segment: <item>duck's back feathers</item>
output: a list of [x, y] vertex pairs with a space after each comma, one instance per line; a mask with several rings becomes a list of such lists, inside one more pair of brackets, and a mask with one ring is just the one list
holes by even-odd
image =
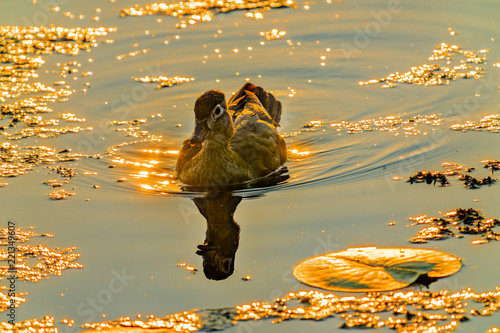
[[257, 175], [262, 176], [269, 174], [286, 162], [286, 146], [284, 141], [277, 132], [276, 128], [279, 124], [281, 113], [281, 104], [272, 94], [268, 93], [263, 89], [248, 82], [230, 99], [228, 108], [232, 114], [235, 127], [235, 133], [231, 141], [231, 149], [243, 157], [243, 158], [251, 167]]

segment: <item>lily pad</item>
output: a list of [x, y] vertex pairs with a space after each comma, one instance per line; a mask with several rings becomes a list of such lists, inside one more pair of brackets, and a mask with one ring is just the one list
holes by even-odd
[[439, 278], [451, 275], [459, 271], [462, 263], [458, 257], [439, 251], [426, 249], [408, 248], [387, 248], [365, 247], [363, 248], [350, 248], [346, 250], [313, 257], [300, 262], [294, 269], [293, 274], [299, 281], [311, 286], [329, 290], [355, 292], [384, 291], [400, 289], [414, 283], [421, 275], [426, 275], [431, 278]]

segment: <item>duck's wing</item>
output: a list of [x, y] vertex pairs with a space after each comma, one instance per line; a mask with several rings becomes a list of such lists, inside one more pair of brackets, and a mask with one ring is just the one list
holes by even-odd
[[255, 174], [259, 177], [264, 176], [274, 171], [286, 162], [287, 155], [285, 143], [283, 139], [278, 133], [272, 123], [259, 119], [257, 113], [249, 112], [245, 109], [237, 118], [235, 124], [235, 133], [231, 141], [231, 149], [240, 155], [251, 167]]
[[[231, 97], [228, 103], [228, 108], [233, 116], [233, 120], [244, 110], [250, 110], [255, 112], [261, 120], [272, 123], [276, 127], [278, 127], [280, 122], [282, 110], [281, 102], [276, 99], [272, 94], [267, 92], [261, 87], [247, 82], [236, 94]], [[253, 107], [256, 105], [261, 107], [259, 108]]]
[[200, 152], [201, 148], [201, 145], [192, 146], [190, 142], [190, 139], [186, 139], [183, 143], [183, 145], [179, 153], [176, 165], [176, 168], [177, 178], [181, 179], [184, 165], [188, 162], [196, 155]]

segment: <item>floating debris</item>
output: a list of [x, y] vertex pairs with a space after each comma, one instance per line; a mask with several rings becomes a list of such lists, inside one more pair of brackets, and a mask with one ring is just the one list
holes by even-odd
[[65, 178], [70, 179], [76, 175], [77, 175], [77, 173], [73, 167], [66, 167], [58, 166], [49, 167], [52, 169], [53, 173], [54, 172]]
[[170, 87], [174, 85], [180, 85], [180, 84], [189, 82], [194, 81], [194, 78], [183, 77], [177, 76], [171, 77], [163, 76], [159, 75], [161, 76], [153, 76], [135, 77], [131, 77], [136, 81], [146, 83], [159, 83], [156, 89], [160, 89], [164, 87]]
[[161, 2], [148, 4], [142, 6], [137, 5], [134, 7], [126, 8], [122, 9], [121, 16], [138, 16], [158, 14], [163, 15], [167, 15], [181, 19], [180, 23], [176, 24], [176, 28], [185, 28], [198, 22], [208, 22], [212, 20], [214, 15], [220, 13], [225, 13], [236, 10], [245, 10], [261, 8], [265, 8], [296, 7], [292, 0], [243, 0], [239, 1], [229, 0], [216, 0], [200, 1], [191, 0], [172, 3]]
[[417, 183], [423, 183], [424, 181], [428, 184], [434, 184], [435, 187], [436, 183], [443, 187], [450, 185], [449, 181], [447, 179], [446, 175], [438, 171], [430, 172], [424, 171], [420, 171], [418, 172], [412, 176], [410, 176], [407, 180], [410, 184]]
[[[458, 179], [463, 181], [464, 186], [469, 189], [476, 189], [485, 185], [490, 186], [496, 182], [496, 179], [489, 176], [479, 180], [467, 174], [463, 174], [459, 171], [463, 171], [469, 173], [473, 172], [475, 167], [467, 168], [460, 164], [448, 162], [443, 162], [442, 165], [447, 168], [447, 172], [433, 171], [435, 172], [420, 171], [406, 179], [410, 184], [427, 182], [427, 184], [434, 184], [438, 183], [442, 186], [448, 186], [450, 183], [446, 176], [452, 176], [456, 175]], [[499, 168], [500, 161], [492, 160], [484, 160], [482, 164], [485, 164], [484, 168], [488, 168], [492, 169], [492, 173]]]
[[495, 180], [497, 179], [492, 178], [489, 176], [480, 180], [477, 179], [469, 175], [460, 175], [458, 179], [463, 180], [463, 183], [466, 188], [471, 189], [476, 189], [482, 186], [486, 185], [490, 186], [497, 181]]
[[115, 57], [116, 59], [120, 60], [128, 57], [132, 57], [142, 53], [146, 53], [150, 52], [150, 49], [142, 49], [144, 50], [139, 50], [131, 52], [127, 54], [120, 55]]
[[61, 200], [66, 199], [70, 196], [74, 196], [75, 194], [76, 193], [68, 192], [64, 189], [60, 189], [52, 191], [48, 194], [51, 200]]
[[427, 332], [431, 326], [435, 332], [451, 332], [460, 327], [461, 323], [476, 317], [492, 315], [500, 310], [500, 286], [496, 290], [476, 293], [470, 288], [458, 291], [441, 290], [437, 292], [416, 291], [380, 293], [374, 292], [359, 296], [338, 296], [332, 293], [324, 293], [316, 290], [292, 292], [269, 303], [256, 301], [251, 303], [238, 305], [233, 308], [213, 309], [202, 309], [178, 313], [160, 318], [149, 316], [148, 320], [125, 317], [106, 322], [84, 323], [83, 328], [91, 329], [84, 333], [94, 333], [120, 330], [124, 332], [154, 329], [168, 329], [179, 332], [216, 331], [227, 329], [246, 321], [258, 321], [271, 319], [273, 323], [280, 323], [287, 320], [305, 320], [316, 321], [337, 316], [343, 319], [342, 328], [377, 328], [388, 327], [400, 333], [417, 332]]
[[403, 73], [396, 72], [390, 74], [383, 78], [359, 82], [360, 85], [383, 83], [382, 88], [391, 88], [397, 86], [398, 83], [403, 83], [428, 86], [448, 84], [452, 81], [464, 78], [473, 78], [477, 79], [482, 77], [484, 73], [484, 68], [469, 65], [472, 64], [482, 64], [487, 58], [483, 55], [479, 55], [472, 51], [464, 50], [460, 47], [456, 45], [450, 45], [446, 43], [442, 43], [433, 52], [432, 56], [427, 59], [430, 61], [447, 60], [448, 64], [458, 54], [466, 58], [460, 61], [460, 64], [452, 67], [442, 66], [435, 64], [427, 64], [411, 67], [410, 71]]
[[485, 163], [484, 168], [493, 170], [491, 171], [492, 174], [496, 171], [500, 170], [500, 161], [498, 160], [483, 160], [482, 162], [484, 165]]
[[242, 278], [243, 281], [247, 281], [251, 280], [252, 277], [249, 275], [247, 275], [243, 277]]
[[273, 40], [282, 38], [286, 36], [286, 31], [282, 30], [274, 29], [271, 30], [266, 32], [260, 32], [260, 36], [264, 37], [268, 40]]
[[409, 217], [409, 220], [414, 222], [407, 226], [423, 225], [428, 224], [429, 226], [425, 227], [419, 231], [417, 236], [410, 238], [409, 242], [416, 243], [425, 243], [429, 240], [442, 240], [450, 237], [461, 238], [465, 235], [478, 235], [484, 238], [480, 240], [475, 240], [471, 243], [474, 245], [486, 243], [493, 240], [500, 241], [500, 233], [491, 230], [500, 223], [499, 219], [485, 218], [479, 210], [471, 208], [463, 209], [458, 209], [448, 212], [441, 218], [430, 217], [424, 215], [413, 217]]
[[492, 114], [481, 119], [478, 123], [471, 121], [467, 121], [462, 124], [455, 124], [450, 127], [451, 129], [459, 131], [468, 131], [472, 130], [477, 131], [488, 131], [492, 133], [500, 133], [500, 114]]

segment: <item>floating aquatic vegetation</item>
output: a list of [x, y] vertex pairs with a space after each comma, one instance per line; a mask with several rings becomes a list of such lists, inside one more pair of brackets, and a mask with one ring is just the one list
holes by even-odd
[[428, 184], [432, 184], [436, 185], [437, 182], [440, 186], [446, 186], [450, 185], [450, 184], [446, 176], [442, 173], [438, 171], [430, 172], [424, 171], [420, 171], [418, 172], [412, 176], [410, 176], [407, 180], [410, 184], [417, 183], [421, 183], [425, 181]]
[[122, 9], [121, 16], [138, 16], [158, 14], [170, 16], [181, 19], [180, 23], [176, 24], [176, 28], [183, 28], [198, 22], [208, 22], [212, 20], [214, 15], [220, 13], [225, 13], [236, 10], [247, 10], [261, 8], [267, 9], [285, 7], [295, 7], [295, 3], [291, 0], [243, 0], [239, 1], [231, 0], [215, 0], [199, 1], [192, 0], [172, 3], [161, 2], [148, 4], [141, 6], [137, 5], [133, 7]]
[[473, 51], [463, 50], [460, 46], [441, 43], [433, 52], [432, 56], [427, 59], [431, 61], [447, 60], [449, 64], [455, 57], [455, 55], [460, 55], [464, 57], [456, 66], [451, 67], [434, 64], [424, 64], [419, 66], [411, 67], [410, 71], [403, 73], [396, 72], [390, 74], [383, 78], [359, 82], [359, 85], [365, 85], [370, 84], [383, 83], [382, 88], [389, 88], [397, 86], [398, 83], [403, 83], [419, 85], [439, 85], [448, 84], [452, 81], [464, 78], [466, 79], [471, 78], [480, 79], [484, 73], [484, 69], [480, 67], [471, 64], [482, 64], [486, 59], [485, 54], [487, 50], [478, 51], [484, 55], [479, 55]]
[[51, 166], [53, 167], [49, 167], [53, 170], [51, 171], [54, 172], [68, 179], [70, 179], [76, 175], [77, 173], [73, 167]]
[[136, 81], [146, 83], [158, 83], [157, 88], [158, 89], [160, 89], [164, 87], [170, 87], [174, 85], [180, 85], [180, 84], [189, 82], [194, 81], [194, 78], [183, 77], [179, 76], [169, 77], [159, 75], [161, 76], [153, 76], [135, 77], [131, 77]]
[[325, 130], [330, 129], [334, 130], [340, 134], [344, 132], [348, 134], [353, 134], [374, 131], [379, 131], [388, 132], [395, 135], [403, 134], [407, 136], [422, 134], [427, 134], [427, 131], [423, 132], [418, 128], [419, 123], [432, 126], [440, 126], [444, 120], [437, 115], [433, 114], [428, 116], [419, 115], [405, 119], [398, 116], [390, 116], [383, 118], [373, 119], [364, 119], [357, 122], [352, 122], [344, 121], [327, 124], [324, 123], [320, 120], [315, 120], [303, 125], [303, 130], [281, 135], [284, 137], [295, 136], [301, 134], [301, 132], [308, 132], [315, 131], [319, 129]]
[[[444, 172], [436, 171], [432, 172], [420, 171], [409, 177], [407, 180], [410, 184], [417, 183], [438, 184], [442, 186], [446, 186], [450, 185], [447, 176], [458, 176], [457, 179], [462, 180], [465, 187], [469, 189], [476, 189], [485, 185], [490, 186], [496, 182], [496, 179], [489, 176], [479, 180], [467, 174], [464, 174], [459, 171], [470, 173], [476, 169], [473, 167], [467, 168], [462, 165], [457, 163], [443, 162], [442, 165], [448, 169]], [[492, 169], [492, 173], [499, 168], [500, 161], [492, 160], [485, 160], [481, 162], [484, 164], [484, 168]]]
[[[17, 227], [14, 232], [15, 242], [15, 261], [16, 279], [25, 281], [36, 282], [51, 275], [60, 276], [65, 269], [74, 268], [83, 268], [82, 264], [75, 262], [81, 255], [73, 252], [77, 247], [71, 247], [62, 249], [58, 248], [52, 250], [42, 245], [22, 245], [35, 237], [53, 237], [53, 234], [47, 233], [39, 234], [35, 232], [33, 227], [27, 228], [21, 228]], [[2, 228], [0, 231], [0, 246], [4, 247], [11, 246], [8, 239], [9, 235], [9, 228]], [[0, 265], [0, 279], [11, 274], [9, 265]], [[6, 262], [9, 254], [6, 250], [0, 247], [0, 261]], [[31, 264], [33, 259], [37, 261], [35, 264]]]
[[132, 57], [142, 53], [146, 53], [150, 52], [150, 49], [142, 49], [144, 50], [139, 50], [131, 52], [130, 52], [127, 54], [120, 55], [115, 57], [116, 59], [120, 60], [128, 57]]
[[463, 183], [466, 188], [471, 189], [476, 189], [482, 186], [486, 185], [490, 186], [497, 181], [495, 180], [497, 179], [492, 178], [489, 176], [480, 180], [477, 179], [469, 175], [462, 175], [464, 174], [460, 175], [458, 179], [463, 180]]
[[422, 215], [408, 218], [414, 222], [407, 226], [424, 225], [429, 225], [420, 230], [417, 236], [410, 238], [409, 242], [416, 243], [425, 243], [429, 240], [442, 240], [450, 237], [461, 238], [465, 235], [471, 235], [480, 236], [483, 238], [473, 240], [471, 244], [482, 244], [493, 240], [500, 241], [500, 233], [491, 230], [500, 224], [499, 219], [485, 218], [479, 210], [471, 208], [463, 209], [460, 208], [453, 211], [447, 212], [444, 216], [439, 218]]
[[260, 32], [260, 36], [264, 37], [268, 40], [273, 40], [282, 38], [286, 36], [286, 31], [277, 29], [272, 29], [272, 30], [265, 32]]
[[403, 288], [413, 283], [423, 275], [431, 279], [435, 279], [448, 276], [458, 272], [461, 266], [460, 259], [456, 257], [443, 252], [433, 250], [412, 248], [384, 248], [367, 247], [363, 248], [351, 248], [343, 251], [330, 253], [309, 258], [296, 265], [293, 271], [293, 276], [303, 283], [315, 287], [329, 290], [353, 292], [380, 291], [388, 291]]
[[340, 296], [315, 290], [292, 292], [271, 302], [263, 302], [255, 301], [251, 303], [238, 305], [233, 308], [211, 309], [201, 309], [183, 312], [159, 318], [149, 315], [147, 320], [125, 317], [109, 321], [84, 324], [85, 333], [111, 332], [116, 331], [127, 332], [146, 333], [154, 329], [168, 329], [179, 332], [208, 331], [218, 331], [230, 328], [244, 321], [257, 321], [271, 319], [273, 323], [280, 323], [287, 320], [305, 320], [316, 321], [337, 316], [344, 320], [342, 328], [376, 328], [388, 327], [400, 333], [419, 332], [427, 332], [430, 328], [434, 332], [451, 332], [460, 327], [461, 323], [476, 317], [494, 315], [500, 308], [500, 286], [496, 290], [476, 293], [470, 288], [455, 292], [446, 290], [435, 292], [413, 291], [406, 292], [370, 293], [360, 296]]
[[462, 124], [455, 124], [449, 127], [452, 129], [459, 131], [472, 131], [470, 130], [479, 131], [488, 131], [492, 133], [500, 133], [500, 114], [492, 114], [481, 119], [478, 123], [471, 121], [467, 121]]
[[482, 162], [484, 165], [485, 163], [484, 168], [493, 170], [491, 171], [492, 174], [496, 171], [500, 170], [500, 160], [483, 160]]

